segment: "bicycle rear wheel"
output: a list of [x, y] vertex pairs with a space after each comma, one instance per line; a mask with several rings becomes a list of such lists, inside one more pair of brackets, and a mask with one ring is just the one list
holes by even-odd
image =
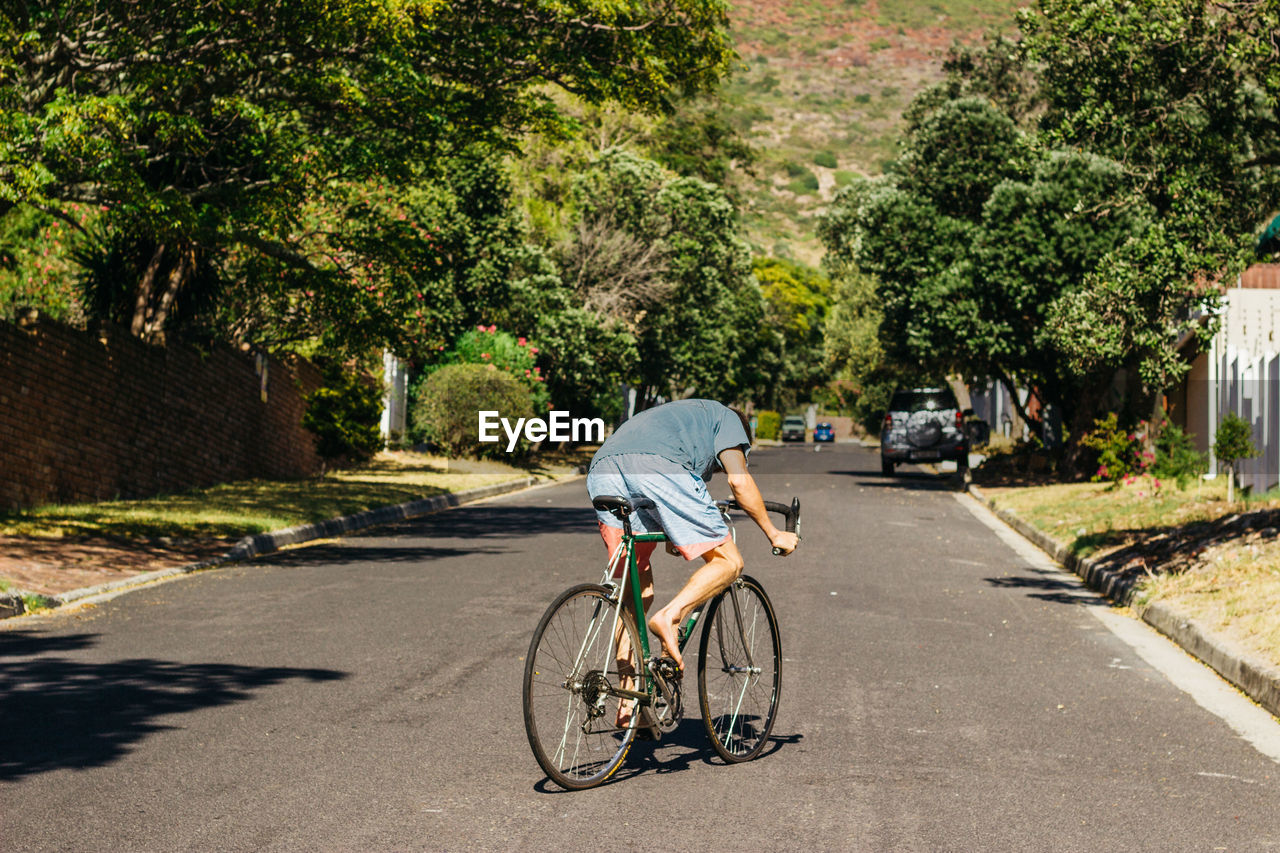
[[771, 603], [760, 584], [748, 576], [742, 576], [711, 603], [704, 619], [698, 659], [698, 688], [702, 719], [715, 750], [726, 762], [737, 763], [755, 758], [764, 749], [775, 720], [780, 691], [782, 657], [777, 622]]
[[[617, 620], [618, 628], [615, 633], [615, 614], [620, 605], [610, 601], [607, 587], [585, 583], [565, 591], [548, 608], [535, 631], [526, 660], [523, 690], [523, 710], [528, 741], [540, 766], [557, 785], [570, 790], [588, 789], [605, 781], [621, 764], [633, 741], [641, 713], [635, 701], [618, 697], [616, 688], [643, 691], [641, 654], [633, 617], [625, 607]], [[631, 714], [628, 723], [619, 726], [620, 710]], [[619, 655], [619, 639], [627, 651]]]

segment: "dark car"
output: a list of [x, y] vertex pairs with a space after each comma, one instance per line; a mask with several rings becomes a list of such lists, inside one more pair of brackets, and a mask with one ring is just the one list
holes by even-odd
[[834, 430], [831, 424], [827, 422], [820, 422], [815, 425], [813, 436], [814, 442], [834, 442]]
[[965, 414], [960, 408], [952, 391], [944, 387], [899, 389], [893, 395], [881, 429], [881, 452], [882, 474], [892, 476], [896, 465], [907, 462], [955, 460], [960, 471], [967, 469], [970, 445], [965, 422]]
[[804, 416], [794, 415], [784, 416], [781, 428], [780, 435], [781, 441], [797, 441], [804, 442], [807, 430]]

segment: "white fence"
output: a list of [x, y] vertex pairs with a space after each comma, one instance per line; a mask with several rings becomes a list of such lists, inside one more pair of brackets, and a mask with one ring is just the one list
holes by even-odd
[[[1220, 351], [1216, 348], [1211, 352], [1210, 373], [1208, 384], [1209, 432], [1216, 435], [1217, 426], [1224, 414], [1233, 412], [1251, 425], [1253, 430], [1253, 443], [1259, 452], [1257, 456], [1239, 463], [1239, 480], [1242, 486], [1250, 486], [1256, 494], [1280, 484], [1280, 355], [1270, 352], [1254, 357], [1233, 347], [1225, 347]], [[1219, 465], [1212, 459], [1210, 472], [1217, 474]]]

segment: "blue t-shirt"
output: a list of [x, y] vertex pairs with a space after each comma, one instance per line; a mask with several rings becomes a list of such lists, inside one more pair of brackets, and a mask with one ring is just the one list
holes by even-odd
[[599, 459], [627, 454], [654, 454], [677, 463], [704, 480], [709, 480], [718, 464], [718, 454], [727, 449], [740, 448], [747, 454], [750, 449], [750, 439], [736, 414], [719, 402], [702, 399], [689, 399], [670, 402], [638, 413], [623, 423], [605, 442], [593, 457], [592, 466]]

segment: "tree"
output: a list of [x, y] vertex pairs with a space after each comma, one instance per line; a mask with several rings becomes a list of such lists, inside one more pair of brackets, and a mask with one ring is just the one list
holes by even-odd
[[[636, 341], [637, 362], [629, 379], [640, 388], [645, 406], [659, 397], [682, 397], [696, 393], [723, 399], [747, 397], [763, 379], [758, 372], [762, 331], [763, 304], [759, 287], [751, 273], [748, 248], [740, 236], [736, 213], [721, 189], [696, 178], [673, 176], [654, 162], [622, 149], [615, 149], [602, 154], [575, 182], [572, 207], [582, 222], [602, 222], [634, 239], [636, 245], [654, 247], [653, 268], [644, 278], [644, 287], [628, 287], [615, 302], [614, 318], [626, 325]], [[602, 290], [618, 295], [621, 280], [615, 273], [623, 266], [600, 256], [572, 276], [585, 303], [599, 305]]]
[[[366, 258], [367, 234], [396, 223], [360, 194], [379, 184], [428, 184], [437, 177], [441, 154], [457, 153], [475, 140], [502, 143], [512, 134], [561, 123], [548, 86], [568, 91], [590, 102], [615, 101], [638, 110], [664, 111], [678, 93], [706, 88], [723, 73], [730, 58], [724, 5], [716, 0], [577, 0], [424, 2], [420, 0], [208, 0], [177, 4], [146, 0], [61, 0], [8, 4], [0, 20], [0, 198], [73, 221], [67, 206], [81, 202], [101, 208], [99, 254], [127, 273], [121, 304], [133, 306], [127, 325], [140, 337], [162, 341], [186, 288], [202, 288], [189, 305], [217, 303], [232, 275], [227, 263], [283, 281], [292, 312], [303, 295], [350, 306], [354, 269], [389, 265], [388, 258]], [[417, 258], [430, 257], [430, 245], [398, 243]], [[328, 216], [315, 213], [318, 198], [330, 203]], [[348, 313], [335, 309], [330, 317], [344, 323]]]
[[1220, 421], [1214, 439], [1213, 452], [1218, 461], [1227, 468], [1228, 482], [1228, 503], [1234, 503], [1234, 489], [1236, 477], [1236, 470], [1239, 460], [1256, 456], [1258, 451], [1252, 442], [1252, 429], [1248, 422], [1233, 413], [1228, 413]]
[[831, 303], [832, 283], [822, 271], [782, 258], [758, 257], [753, 260], [753, 272], [759, 284], [764, 303], [765, 324], [782, 335], [781, 346], [777, 348], [777, 366], [756, 402], [768, 409], [786, 409], [797, 400], [809, 400], [817, 388], [825, 384], [828, 374], [824, 345], [824, 332]]

